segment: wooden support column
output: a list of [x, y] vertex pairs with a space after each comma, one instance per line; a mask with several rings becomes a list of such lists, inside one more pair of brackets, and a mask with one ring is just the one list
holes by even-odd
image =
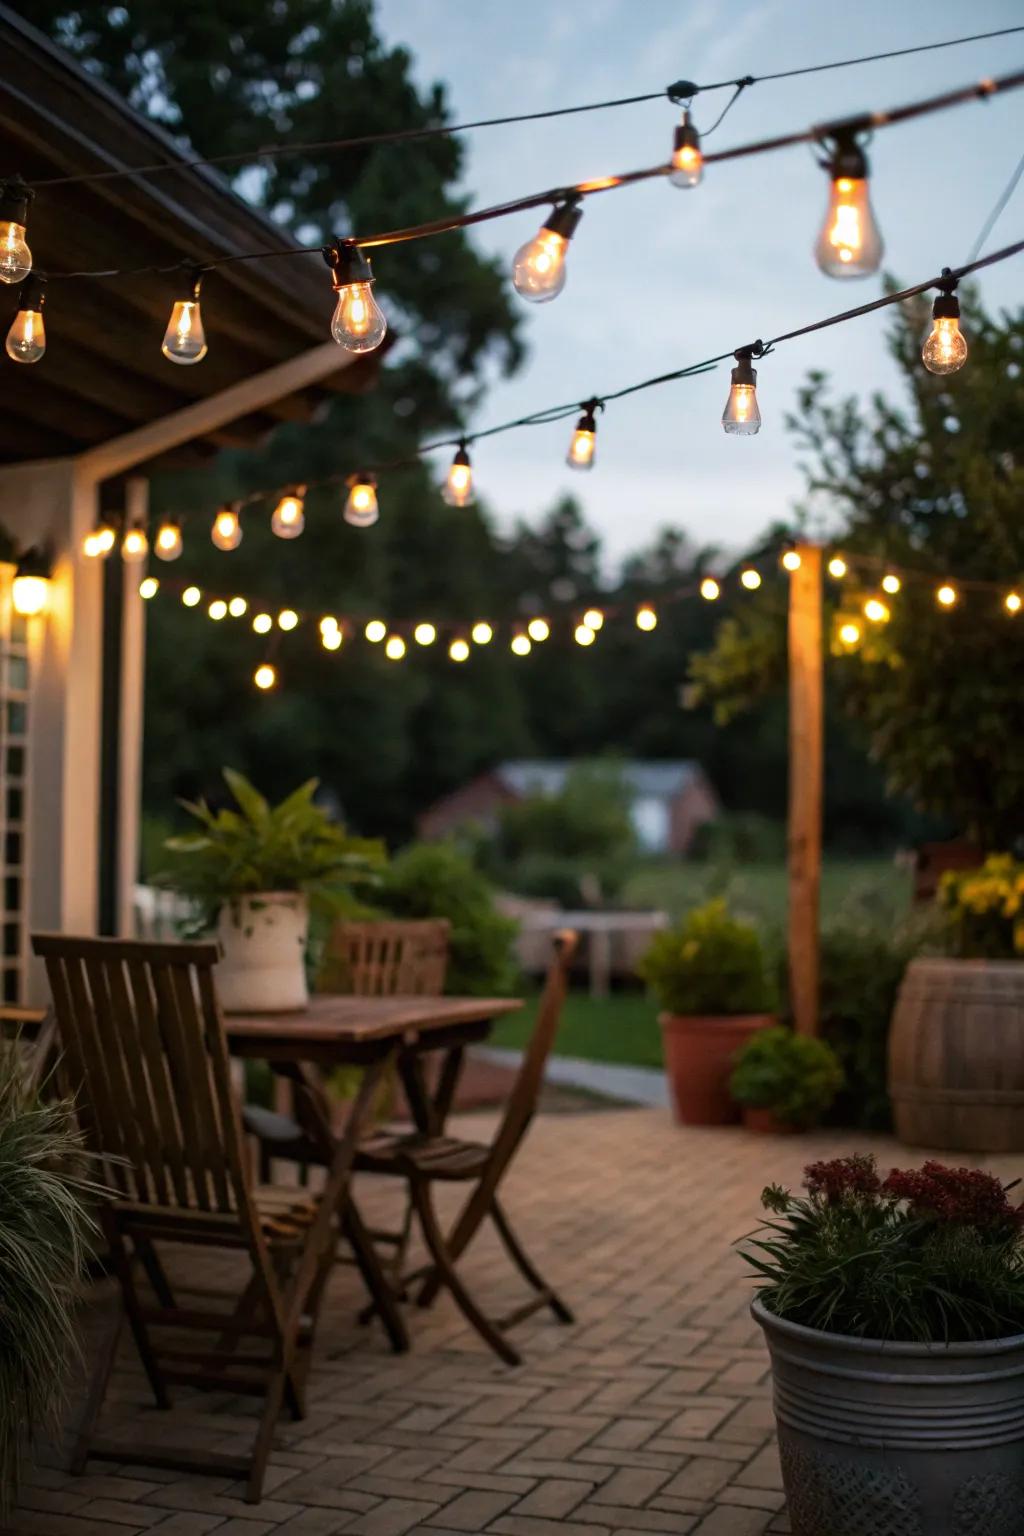
[[788, 634], [789, 683], [788, 924], [788, 955], [791, 1001], [797, 1032], [808, 1035], [817, 1034], [819, 1009], [819, 905], [821, 861], [823, 785], [823, 675], [822, 550], [814, 545], [799, 545], [800, 565], [790, 576]]

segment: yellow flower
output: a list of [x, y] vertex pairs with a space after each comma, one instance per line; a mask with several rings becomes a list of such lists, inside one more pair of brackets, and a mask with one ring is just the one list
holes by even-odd
[[1005, 917], [1010, 918], [1015, 916], [1019, 910], [1021, 903], [1019, 894], [1013, 894], [1004, 901], [1002, 910]]

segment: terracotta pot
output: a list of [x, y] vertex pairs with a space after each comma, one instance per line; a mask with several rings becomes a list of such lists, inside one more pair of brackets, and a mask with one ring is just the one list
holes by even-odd
[[802, 1127], [780, 1120], [772, 1109], [764, 1107], [744, 1106], [742, 1112], [743, 1126], [749, 1131], [760, 1134], [783, 1135], [800, 1134]]
[[716, 1125], [734, 1123], [739, 1120], [739, 1108], [730, 1098], [728, 1087], [734, 1054], [752, 1034], [775, 1023], [773, 1015], [761, 1014], [711, 1017], [659, 1014], [667, 1079], [675, 1117], [681, 1124]]

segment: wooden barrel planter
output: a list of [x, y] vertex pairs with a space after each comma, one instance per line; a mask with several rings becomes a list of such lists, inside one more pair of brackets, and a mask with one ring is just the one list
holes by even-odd
[[907, 967], [895, 1008], [889, 1042], [889, 1088], [897, 1135], [906, 1144], [955, 1151], [1024, 1152], [1024, 962], [917, 958]]

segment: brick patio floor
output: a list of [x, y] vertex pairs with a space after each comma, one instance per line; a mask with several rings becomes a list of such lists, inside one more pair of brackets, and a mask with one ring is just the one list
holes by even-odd
[[[509, 1179], [506, 1203], [535, 1258], [578, 1313], [571, 1328], [538, 1316], [516, 1332], [526, 1363], [513, 1371], [494, 1361], [444, 1296], [430, 1313], [412, 1313], [414, 1348], [406, 1357], [392, 1357], [376, 1328], [361, 1329], [353, 1318], [362, 1294], [354, 1270], [338, 1267], [325, 1306], [304, 1422], [281, 1420], [261, 1505], [246, 1505], [236, 1482], [92, 1462], [85, 1478], [64, 1473], [61, 1447], [40, 1456], [7, 1531], [49, 1536], [206, 1536], [333, 1536], [394, 1536], [486, 1532], [499, 1536], [611, 1536], [615, 1532], [753, 1536], [787, 1529], [775, 1450], [765, 1350], [747, 1314], [749, 1288], [731, 1244], [755, 1224], [760, 1188], [769, 1179], [795, 1183], [808, 1158], [873, 1146], [883, 1164], [914, 1159], [891, 1141], [849, 1136], [762, 1139], [733, 1130], [681, 1129], [659, 1110], [602, 1110], [540, 1116]], [[257, 1404], [248, 1398], [181, 1392], [170, 1414], [154, 1411], [130, 1345], [126, 1345], [112, 1386], [104, 1430], [235, 1451], [248, 1448]], [[468, 1281], [495, 1312], [522, 1296], [495, 1241], [486, 1233], [463, 1262]], [[362, 1208], [376, 1220], [393, 1214], [396, 1190], [367, 1179], [359, 1185]], [[487, 1134], [491, 1121], [481, 1115], [460, 1121], [468, 1134]], [[1019, 1174], [1024, 1159], [1003, 1159], [996, 1171]]]

